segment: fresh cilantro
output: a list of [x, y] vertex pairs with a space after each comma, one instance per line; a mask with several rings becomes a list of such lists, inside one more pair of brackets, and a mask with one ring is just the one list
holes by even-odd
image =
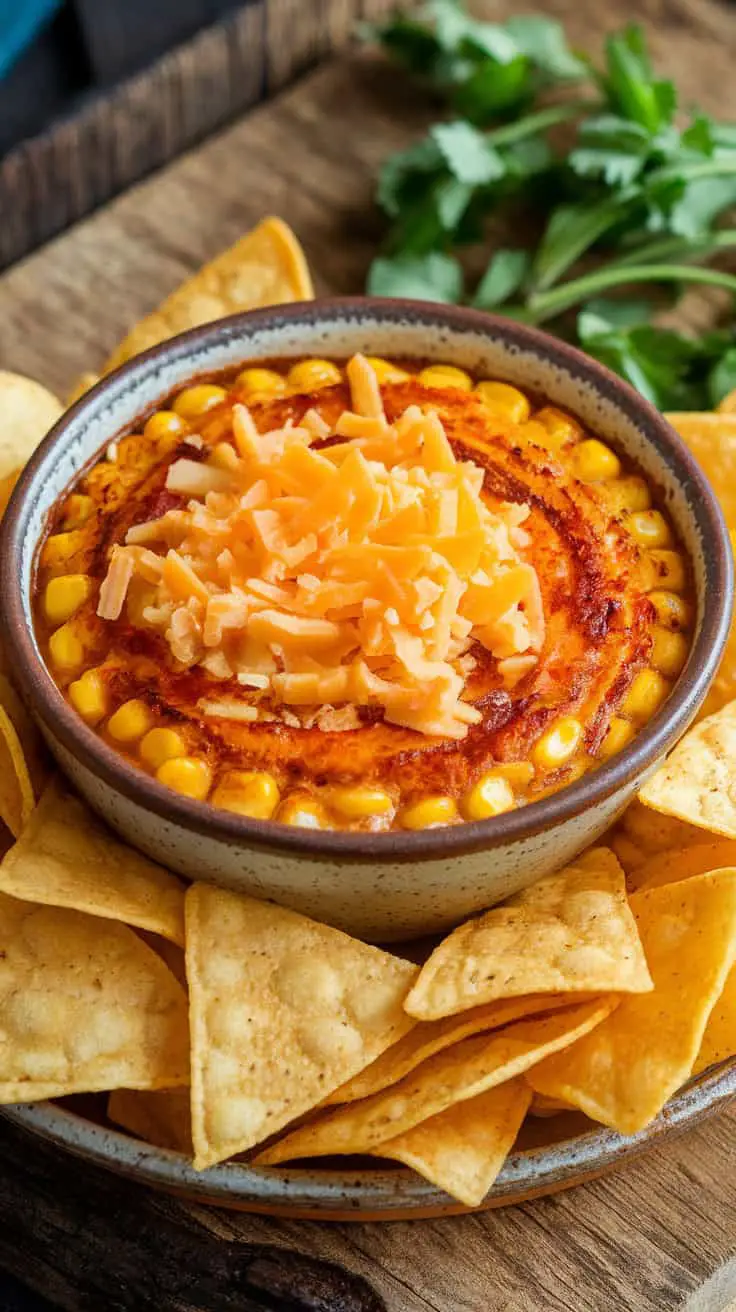
[[528, 271], [530, 260], [528, 252], [522, 250], [500, 249], [494, 254], [475, 292], [472, 303], [476, 308], [493, 309], [500, 305], [510, 297], [518, 292]]
[[450, 256], [433, 252], [423, 256], [380, 257], [374, 260], [369, 273], [368, 288], [369, 294], [382, 297], [404, 297], [436, 302], [452, 303], [460, 300], [463, 292], [463, 274], [459, 262]]

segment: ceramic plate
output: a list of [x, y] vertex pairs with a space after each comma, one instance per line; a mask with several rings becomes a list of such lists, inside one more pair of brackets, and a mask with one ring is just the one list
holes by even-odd
[[[371, 1169], [368, 1159], [336, 1159], [325, 1167], [254, 1169], [238, 1160], [197, 1173], [183, 1154], [153, 1147], [113, 1128], [104, 1119], [105, 1098], [90, 1097], [1, 1108], [2, 1114], [28, 1130], [82, 1158], [150, 1186], [199, 1202], [235, 1209], [292, 1218], [345, 1221], [416, 1219], [464, 1213], [467, 1209], [407, 1169], [379, 1165]], [[735, 1057], [693, 1080], [678, 1093], [651, 1126], [628, 1138], [591, 1123], [576, 1113], [527, 1120], [517, 1150], [508, 1158], [482, 1208], [500, 1207], [561, 1190], [598, 1176], [721, 1110], [736, 1096], [736, 1061]]]

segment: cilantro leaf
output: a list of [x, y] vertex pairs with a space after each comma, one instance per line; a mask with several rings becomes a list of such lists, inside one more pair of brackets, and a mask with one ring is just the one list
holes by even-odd
[[397, 296], [446, 303], [457, 302], [463, 297], [463, 274], [459, 262], [452, 257], [435, 251], [423, 256], [380, 257], [373, 261], [369, 273], [367, 287], [369, 294], [381, 297]]
[[530, 257], [527, 251], [510, 249], [499, 249], [493, 256], [476, 290], [472, 303], [476, 308], [489, 309], [497, 307], [520, 289], [530, 264]]
[[541, 15], [520, 15], [508, 19], [506, 29], [516, 43], [520, 51], [528, 57], [537, 68], [554, 80], [566, 81], [584, 78], [587, 74], [587, 64], [570, 50], [561, 24], [555, 20]]
[[655, 133], [672, 121], [677, 101], [674, 85], [668, 81], [658, 81], [653, 76], [643, 32], [639, 26], [631, 24], [622, 33], [609, 37], [606, 43], [606, 72], [601, 78], [601, 84], [613, 111], [639, 124], [650, 132]]
[[504, 176], [505, 166], [501, 155], [486, 139], [484, 134], [467, 122], [456, 121], [435, 125], [430, 131], [430, 135], [453, 176], [461, 182], [476, 185], [492, 182]]

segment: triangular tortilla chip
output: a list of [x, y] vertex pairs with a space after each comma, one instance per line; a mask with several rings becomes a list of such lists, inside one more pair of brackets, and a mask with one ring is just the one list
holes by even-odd
[[186, 895], [186, 955], [191, 1004], [192, 1066], [192, 1123], [197, 1170], [252, 1147], [313, 1107], [403, 1035], [412, 1024], [401, 1007], [417, 967], [289, 910], [199, 883]]
[[563, 1057], [552, 1057], [537, 1066], [527, 1077], [535, 1091], [573, 1104], [594, 1119], [624, 1134], [636, 1133], [656, 1117], [669, 1098], [691, 1074], [711, 1011], [721, 994], [736, 951], [736, 871], [721, 871], [632, 895], [631, 901], [656, 987], [652, 993], [625, 996], [611, 1017]]
[[341, 1086], [326, 1100], [327, 1104], [345, 1103], [368, 1097], [392, 1085], [433, 1055], [472, 1035], [498, 1029], [516, 1020], [561, 1009], [578, 1001], [588, 1001], [587, 997], [562, 994], [538, 994], [526, 997], [501, 1000], [435, 1021], [417, 1023], [411, 1031], [346, 1084]]
[[679, 851], [709, 842], [708, 835], [701, 829], [651, 810], [635, 798], [626, 809], [622, 817], [606, 837], [606, 841], [614, 851], [626, 874], [629, 890], [640, 887], [640, 867], [656, 855], [675, 850]]
[[694, 1068], [696, 1074], [713, 1065], [736, 1055], [736, 966], [732, 966], [722, 991], [710, 1014], [702, 1040]]
[[640, 891], [678, 882], [720, 869], [736, 866], [736, 841], [724, 839], [713, 843], [705, 841], [700, 845], [659, 855], [639, 867], [637, 884]]
[[160, 958], [127, 926], [66, 909], [40, 906], [0, 894], [0, 1017], [0, 1099], [11, 1102], [120, 1087], [153, 1088], [183, 1086], [189, 1081], [188, 1019], [186, 994]]
[[186, 330], [240, 311], [312, 298], [314, 290], [304, 254], [293, 232], [281, 219], [271, 217], [265, 219], [230, 248], [220, 254], [174, 291], [157, 310], [137, 324], [125, 338], [107, 361], [103, 372], [109, 372], [137, 354]]
[[15, 727], [6, 710], [0, 704], [0, 818], [15, 838], [21, 833], [35, 805], [34, 793], [24, 754]]
[[544, 992], [642, 992], [653, 987], [626, 895], [624, 874], [613, 852], [601, 847], [588, 851], [560, 873], [542, 879], [503, 904], [455, 929], [433, 952], [406, 1000], [406, 1011], [422, 1020], [435, 1019], [502, 998]]
[[156, 1146], [192, 1155], [192, 1145], [189, 1089], [146, 1091], [119, 1089], [110, 1094], [107, 1109], [108, 1118], [142, 1140]]
[[479, 1207], [498, 1175], [514, 1143], [532, 1098], [532, 1091], [522, 1079], [515, 1079], [449, 1109], [380, 1147], [376, 1155], [402, 1162], [468, 1207]]
[[6, 675], [0, 672], [0, 705], [7, 713], [16, 731], [23, 754], [35, 798], [40, 797], [49, 775], [49, 758], [38, 727], [27, 710], [11, 681]]
[[34, 450], [63, 413], [63, 405], [49, 390], [30, 378], [0, 369], [0, 479], [10, 474], [25, 464]]
[[117, 839], [58, 778], [51, 781], [18, 840], [0, 864], [0, 891], [27, 901], [70, 908], [122, 922], [160, 934], [182, 946], [184, 942], [184, 887], [174, 875]]
[[517, 1022], [496, 1033], [468, 1038], [428, 1060], [397, 1084], [360, 1102], [351, 1103], [294, 1130], [255, 1157], [255, 1165], [268, 1165], [304, 1157], [374, 1152], [379, 1146], [407, 1132], [420, 1123], [520, 1075], [549, 1054], [572, 1045], [605, 1019], [616, 1005], [616, 999], [602, 999], [539, 1018]]
[[641, 802], [655, 810], [724, 837], [736, 839], [736, 700], [700, 722], [684, 736], [664, 764], [645, 784], [640, 794]]

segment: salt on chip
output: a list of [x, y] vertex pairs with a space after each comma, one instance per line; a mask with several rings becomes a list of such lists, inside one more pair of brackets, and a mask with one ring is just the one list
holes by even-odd
[[439, 944], [423, 968], [406, 1001], [406, 1010], [418, 1019], [432, 1020], [498, 999], [541, 992], [568, 992], [645, 991], [653, 986], [627, 899], [624, 874], [614, 854], [606, 848], [593, 848], [557, 874], [543, 878], [502, 905], [460, 926]]
[[401, 1005], [417, 972], [416, 966], [284, 908], [197, 883], [186, 894], [186, 954], [191, 1006], [192, 1082], [192, 1129], [197, 1170], [252, 1147], [313, 1107], [402, 1036], [412, 1026]]
[[143, 351], [184, 331], [237, 312], [288, 302], [310, 299], [314, 296], [312, 281], [303, 251], [291, 229], [281, 219], [269, 217], [206, 265], [171, 294], [158, 309], [135, 326], [109, 358], [104, 369], [105, 374]]
[[374, 1152], [381, 1145], [400, 1136], [424, 1121], [523, 1074], [549, 1054], [572, 1045], [602, 1021], [616, 1005], [616, 999], [601, 999], [538, 1018], [519, 1021], [494, 1034], [470, 1037], [429, 1059], [398, 1083], [360, 1102], [350, 1103], [292, 1131], [256, 1156], [254, 1165], [269, 1165], [304, 1157]]
[[640, 868], [656, 855], [674, 850], [680, 850], [707, 843], [709, 838], [700, 828], [652, 811], [635, 798], [629, 805], [618, 822], [606, 837], [626, 873], [628, 887], [638, 889], [640, 882]]
[[564, 1055], [551, 1057], [534, 1068], [526, 1077], [536, 1092], [571, 1103], [592, 1118], [626, 1135], [638, 1132], [658, 1115], [670, 1097], [691, 1075], [710, 1015], [721, 994], [736, 952], [736, 872], [729, 869], [634, 894], [631, 901], [655, 985], [652, 993], [624, 996], [616, 1010], [600, 1027]]
[[567, 994], [538, 994], [525, 997], [504, 999], [435, 1021], [417, 1023], [412, 1030], [346, 1084], [341, 1086], [325, 1101], [329, 1104], [350, 1102], [369, 1096], [397, 1082], [431, 1056], [474, 1034], [495, 1030], [527, 1016], [538, 1015], [572, 1005], [577, 999]]
[[732, 966], [724, 985], [723, 989], [710, 1014], [695, 1064], [693, 1073], [697, 1074], [711, 1066], [736, 1055], [736, 966]]
[[184, 1088], [149, 1091], [122, 1089], [114, 1090], [109, 1096], [107, 1110], [108, 1119], [144, 1141], [159, 1147], [192, 1155], [192, 1144], [189, 1089]]
[[152, 1089], [187, 1085], [189, 1078], [188, 1013], [186, 995], [160, 958], [127, 926], [63, 908], [36, 905], [0, 894], [0, 1016], [0, 1100], [13, 1102], [121, 1087]]
[[14, 897], [53, 906], [67, 907], [149, 930], [183, 946], [184, 940], [184, 886], [174, 875], [114, 837], [92, 812], [56, 778], [50, 783], [13, 848], [6, 855], [0, 866], [0, 890]]
[[63, 413], [63, 404], [49, 391], [35, 380], [0, 369], [0, 478], [4, 478], [25, 464], [34, 450]]
[[522, 1079], [515, 1079], [448, 1109], [379, 1148], [377, 1155], [403, 1163], [469, 1208], [480, 1205], [497, 1177], [515, 1141], [531, 1100], [532, 1091]]
[[687, 732], [660, 769], [648, 779], [639, 795], [644, 804], [658, 811], [727, 838], [736, 839], [736, 700], [700, 722]]

